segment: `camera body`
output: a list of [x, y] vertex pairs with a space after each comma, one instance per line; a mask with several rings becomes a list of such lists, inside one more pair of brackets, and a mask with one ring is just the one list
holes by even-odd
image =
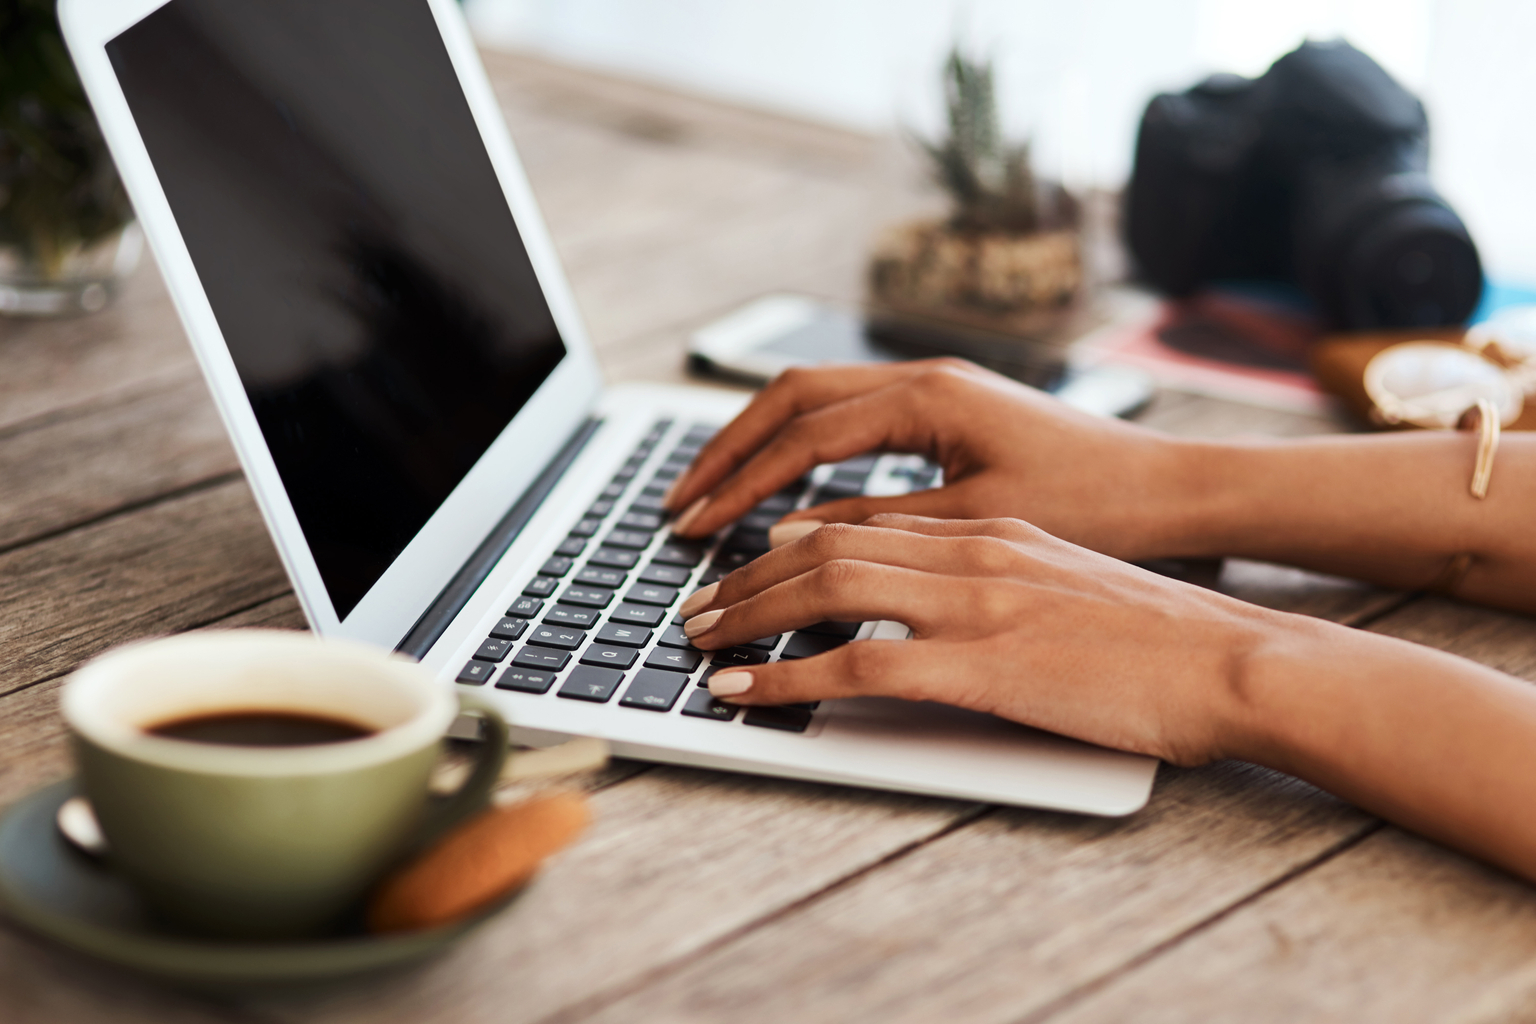
[[1484, 284], [1477, 250], [1461, 219], [1433, 187], [1428, 176], [1428, 125], [1423, 105], [1368, 56], [1344, 42], [1308, 42], [1278, 60], [1258, 79], [1219, 73], [1183, 93], [1157, 95], [1142, 118], [1125, 212], [1126, 239], [1143, 281], [1178, 298], [1216, 280], [1279, 279], [1297, 284], [1312, 298], [1327, 326], [1344, 329], [1432, 326], [1465, 322], [1477, 305]]

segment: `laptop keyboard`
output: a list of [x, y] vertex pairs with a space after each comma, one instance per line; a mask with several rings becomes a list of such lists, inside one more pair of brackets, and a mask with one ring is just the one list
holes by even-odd
[[[718, 428], [707, 424], [690, 425], [649, 474], [642, 473], [675, 425], [670, 419], [656, 422], [608, 485], [546, 559], [457, 676], [457, 682], [564, 699], [684, 716], [749, 726], [804, 733], [814, 719], [818, 703], [746, 708], [714, 700], [705, 687], [716, 670], [813, 656], [851, 641], [862, 623], [828, 622], [711, 653], [695, 649], [684, 635], [676, 607], [685, 595], [720, 578], [769, 549], [767, 529], [795, 508], [864, 493], [882, 457], [867, 455], [811, 473], [771, 496], [718, 537], [687, 541], [667, 533], [661, 496]], [[914, 457], [889, 457], [879, 482], [886, 494], [931, 487], [939, 470]]]

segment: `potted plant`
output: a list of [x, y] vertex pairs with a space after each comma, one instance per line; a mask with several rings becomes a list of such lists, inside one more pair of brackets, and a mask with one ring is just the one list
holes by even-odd
[[944, 74], [948, 114], [948, 137], [937, 143], [922, 141], [935, 175], [953, 202], [948, 219], [920, 221], [899, 226], [878, 242], [871, 261], [868, 284], [874, 314], [944, 322], [989, 333], [1038, 337], [1063, 324], [1082, 289], [1083, 275], [1078, 236], [1079, 205], [1061, 186], [1040, 181], [1033, 172], [1028, 144], [1009, 144], [1000, 130], [991, 63], [970, 60], [956, 48], [948, 58]]
[[142, 243], [131, 208], [60, 35], [52, 0], [5, 0], [0, 5], [0, 313], [46, 315], [97, 310], [107, 303], [119, 279], [135, 266]]

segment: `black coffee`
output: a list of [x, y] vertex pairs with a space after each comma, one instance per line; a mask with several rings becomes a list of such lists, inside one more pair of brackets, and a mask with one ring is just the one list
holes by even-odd
[[315, 745], [361, 739], [377, 731], [346, 720], [300, 713], [260, 711], [240, 711], [209, 714], [172, 720], [147, 729], [151, 735], [192, 742], [257, 747], [283, 747]]

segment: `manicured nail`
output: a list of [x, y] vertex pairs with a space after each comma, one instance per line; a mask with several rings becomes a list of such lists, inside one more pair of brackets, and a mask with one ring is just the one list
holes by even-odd
[[799, 520], [775, 525], [767, 532], [771, 547], [779, 547], [799, 539], [825, 524], [818, 520]]
[[679, 612], [685, 619], [693, 617], [699, 610], [707, 607], [712, 603], [720, 584], [716, 582], [702, 588], [687, 598], [681, 606]]
[[702, 635], [715, 627], [723, 614], [723, 610], [713, 610], [686, 620], [683, 627], [685, 635], [691, 639]]
[[676, 477], [666, 490], [662, 498], [662, 503], [664, 507], [671, 508], [673, 500], [682, 488], [683, 483], [687, 480], [690, 470], [684, 470], [680, 475]]
[[679, 516], [672, 526], [673, 531], [677, 533], [685, 533], [689, 527], [700, 515], [708, 503], [708, 496], [698, 499]]
[[717, 698], [726, 698], [740, 695], [745, 693], [751, 688], [753, 681], [752, 675], [749, 671], [737, 670], [716, 673], [711, 677], [708, 686], [711, 695]]

